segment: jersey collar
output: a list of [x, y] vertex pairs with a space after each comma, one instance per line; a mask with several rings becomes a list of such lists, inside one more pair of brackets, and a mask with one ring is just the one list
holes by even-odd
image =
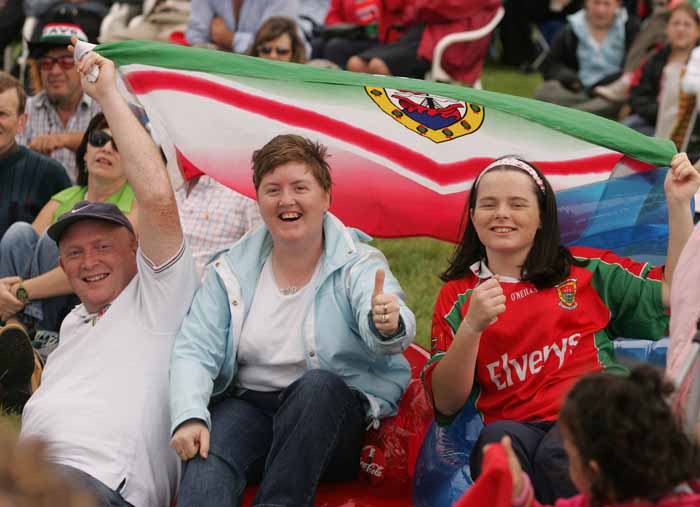
[[[471, 272], [476, 276], [481, 279], [485, 279], [492, 278], [493, 274], [488, 267], [485, 261], [483, 259], [474, 263], [470, 267]], [[518, 283], [522, 281], [517, 278], [506, 276], [500, 276], [500, 282], [511, 283]]]

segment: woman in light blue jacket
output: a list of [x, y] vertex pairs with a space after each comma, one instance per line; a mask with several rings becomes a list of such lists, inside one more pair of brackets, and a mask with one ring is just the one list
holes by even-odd
[[415, 316], [402, 300], [403, 295], [381, 252], [363, 243], [369, 237], [345, 226], [329, 212], [331, 180], [325, 148], [298, 135], [277, 136], [253, 155], [253, 180], [264, 226], [250, 232], [218, 259], [208, 273], [177, 338], [171, 362], [171, 388], [172, 446], [186, 463], [177, 505], [240, 506], [243, 490], [248, 482], [262, 482], [253, 505], [313, 505], [317, 483], [322, 479], [350, 479], [357, 473], [365, 427], [394, 412], [410, 378], [410, 367], [401, 353], [415, 336]]

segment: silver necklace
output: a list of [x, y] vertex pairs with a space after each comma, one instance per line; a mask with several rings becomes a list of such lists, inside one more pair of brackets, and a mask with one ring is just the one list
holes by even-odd
[[300, 289], [300, 287], [294, 286], [289, 286], [291, 287], [279, 288], [280, 293], [285, 296], [288, 296], [296, 294]]

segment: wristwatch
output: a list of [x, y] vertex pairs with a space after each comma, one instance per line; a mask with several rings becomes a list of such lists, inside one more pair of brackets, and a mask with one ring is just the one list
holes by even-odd
[[29, 295], [27, 290], [26, 289], [23, 284], [23, 281], [20, 279], [15, 295], [17, 299], [25, 305], [30, 301]]

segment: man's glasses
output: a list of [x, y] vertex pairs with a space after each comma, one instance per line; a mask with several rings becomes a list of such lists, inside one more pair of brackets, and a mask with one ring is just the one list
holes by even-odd
[[291, 49], [287, 48], [280, 48], [273, 46], [262, 45], [258, 47], [258, 52], [263, 55], [270, 55], [274, 50], [278, 56], [286, 56], [291, 53]]
[[112, 136], [105, 132], [101, 130], [93, 130], [88, 137], [88, 143], [93, 146], [99, 148], [105, 146], [110, 140], [115, 151], [118, 151], [117, 146]]
[[59, 64], [60, 67], [65, 70], [69, 70], [73, 68], [75, 64], [74, 56], [68, 55], [56, 57], [45, 56], [39, 59], [39, 66], [41, 70], [48, 71], [52, 69], [55, 64]]

